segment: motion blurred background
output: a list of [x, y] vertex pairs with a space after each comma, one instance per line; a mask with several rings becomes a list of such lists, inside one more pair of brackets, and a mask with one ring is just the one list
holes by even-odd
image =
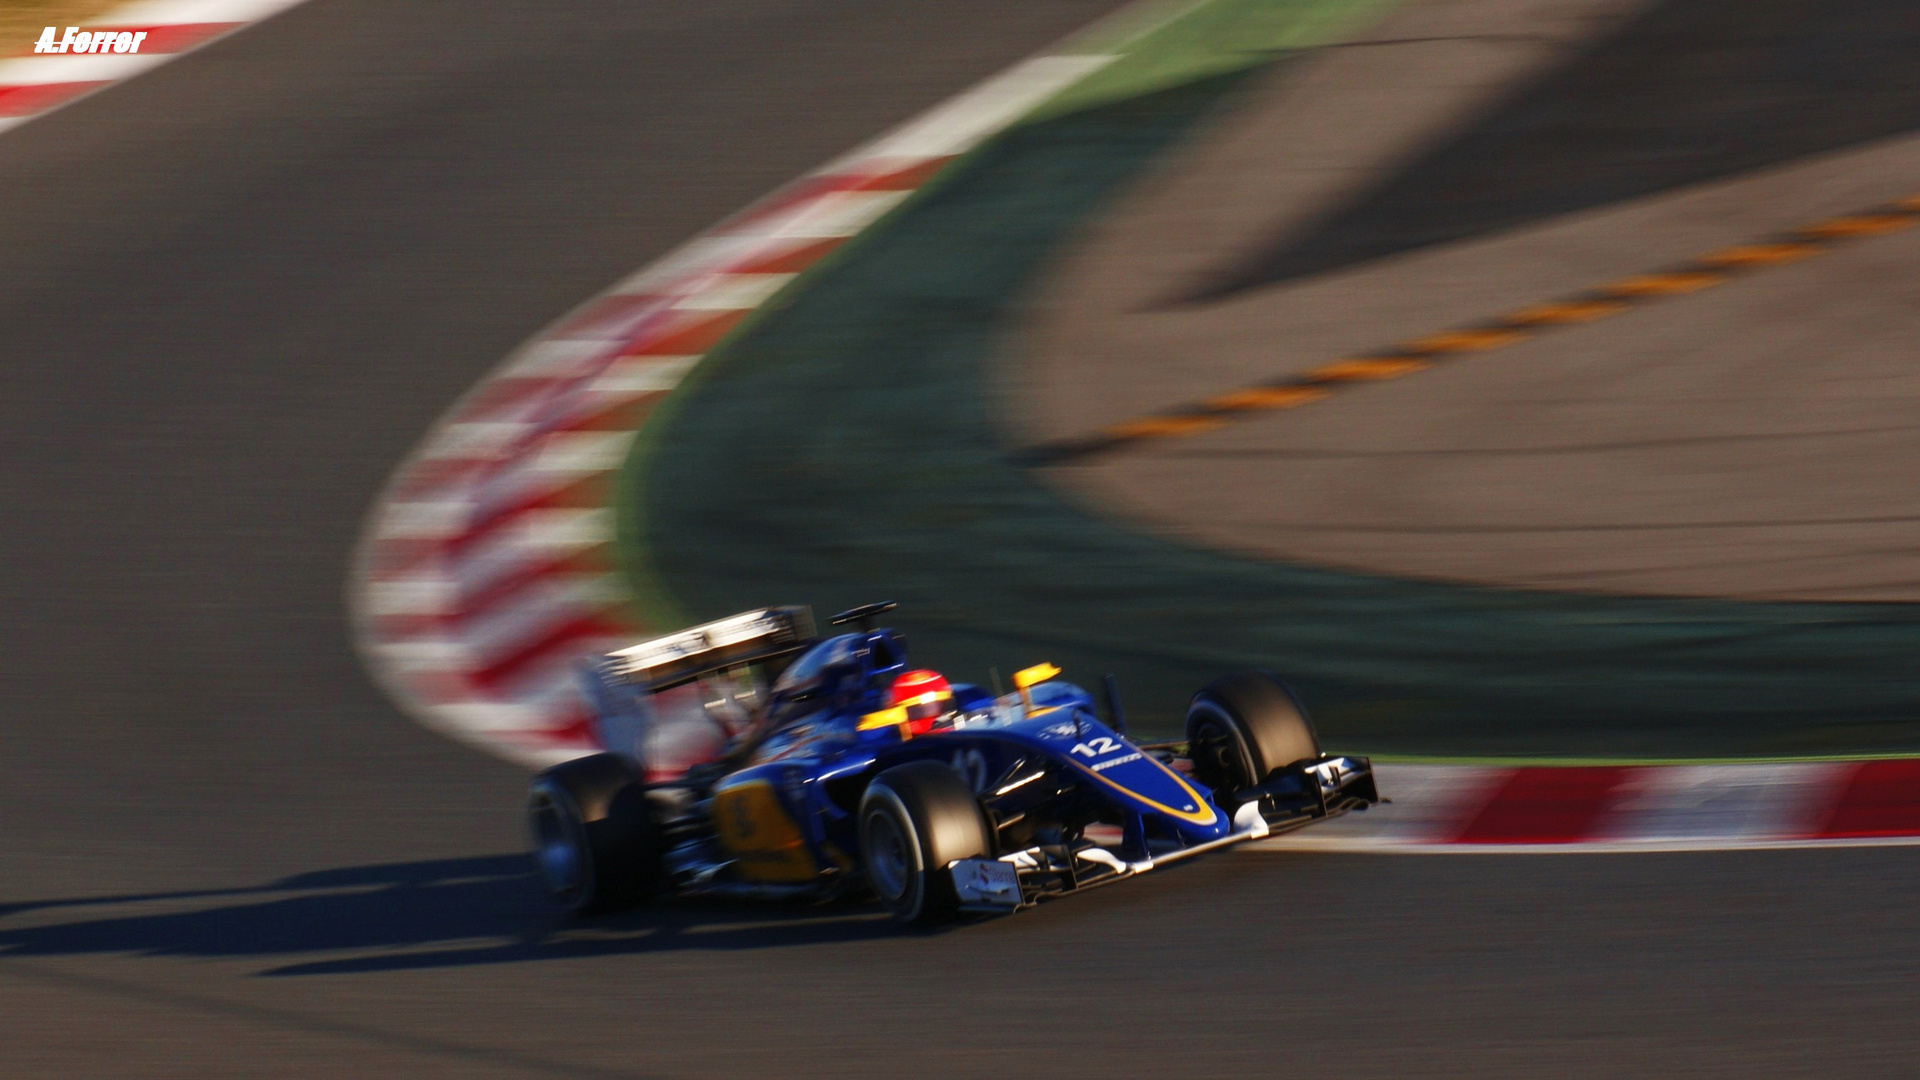
[[[362, 666], [346, 598], [364, 528], [392, 473], [458, 398], [545, 326], [768, 192], [1110, 14], [1112, 0], [887, 4], [850, 0], [310, 0], [199, 51], [0, 134], [0, 611], [0, 870], [0, 1071], [8, 1075], [968, 1075], [1042, 1067], [1066, 1076], [1331, 1069], [1352, 1076], [1909, 1075], [1916, 960], [1910, 847], [1560, 857], [1247, 853], [943, 936], [900, 936], [874, 909], [668, 906], [581, 925], [552, 915], [526, 872], [517, 817], [526, 771], [414, 725]], [[920, 661], [967, 679], [1049, 658], [1083, 681], [1113, 670], [1147, 730], [1173, 727], [1191, 689], [1225, 668], [1271, 666], [1300, 687], [1330, 747], [1398, 760], [1768, 761], [1920, 752], [1920, 506], [1915, 505], [1920, 15], [1893, 0], [1221, 0], [1127, 12], [1124, 57], [965, 156], [728, 336], [652, 415], [619, 468], [615, 565], [647, 627], [793, 601], [829, 610], [892, 597]], [[4, 1], [0, 53], [28, 53], [42, 26], [106, 18], [103, 6]]]

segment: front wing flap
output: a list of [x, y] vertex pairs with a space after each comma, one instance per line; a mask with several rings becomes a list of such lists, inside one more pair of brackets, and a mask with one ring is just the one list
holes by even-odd
[[1141, 858], [1087, 841], [1040, 845], [994, 858], [958, 859], [948, 866], [962, 910], [981, 912], [1006, 912], [1033, 905], [1042, 900], [1103, 885], [1212, 850], [1289, 831], [1354, 810], [1365, 810], [1381, 799], [1367, 758], [1330, 756], [1300, 763], [1276, 772], [1261, 784], [1237, 793], [1227, 801], [1235, 806], [1232, 831], [1212, 841], [1176, 846], [1155, 843]]

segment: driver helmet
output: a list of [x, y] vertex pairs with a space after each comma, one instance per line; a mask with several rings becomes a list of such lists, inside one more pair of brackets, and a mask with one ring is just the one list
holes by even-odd
[[904, 708], [909, 732], [914, 735], [925, 735], [953, 711], [953, 697], [948, 680], [936, 671], [921, 669], [907, 671], [897, 676], [892, 682], [888, 697], [888, 706]]

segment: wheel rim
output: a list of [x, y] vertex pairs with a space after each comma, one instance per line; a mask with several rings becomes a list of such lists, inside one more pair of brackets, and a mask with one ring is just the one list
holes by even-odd
[[579, 894], [584, 884], [586, 862], [579, 829], [573, 817], [548, 791], [536, 790], [529, 798], [528, 819], [536, 865], [549, 890], [557, 897], [569, 899]]
[[1189, 741], [1189, 756], [1193, 763], [1196, 778], [1216, 790], [1227, 788], [1239, 789], [1245, 783], [1239, 776], [1247, 771], [1241, 760], [1242, 755], [1235, 733], [1216, 716], [1204, 715], [1194, 726]]
[[866, 853], [870, 885], [886, 900], [896, 900], [907, 892], [911, 866], [905, 835], [891, 814], [875, 810], [867, 819]]

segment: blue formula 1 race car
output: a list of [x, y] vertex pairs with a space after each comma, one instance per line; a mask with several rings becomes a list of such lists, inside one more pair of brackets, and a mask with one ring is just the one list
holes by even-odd
[[903, 636], [870, 625], [891, 603], [858, 607], [831, 620], [858, 629], [819, 640], [806, 608], [775, 608], [735, 616], [612, 653], [586, 671], [604, 753], [566, 761], [532, 780], [527, 814], [537, 865], [556, 899], [574, 911], [607, 910], [668, 893], [827, 898], [869, 889], [901, 921], [928, 925], [972, 913], [1004, 912], [1133, 876], [1179, 859], [1309, 824], [1380, 801], [1367, 759], [1325, 755], [1293, 694], [1269, 674], [1250, 672], [1219, 679], [1193, 697], [1183, 744], [1130, 741], [1109, 675], [1103, 719], [1090, 696], [1043, 663], [1014, 674], [1015, 691], [1001, 696], [907, 665]]

